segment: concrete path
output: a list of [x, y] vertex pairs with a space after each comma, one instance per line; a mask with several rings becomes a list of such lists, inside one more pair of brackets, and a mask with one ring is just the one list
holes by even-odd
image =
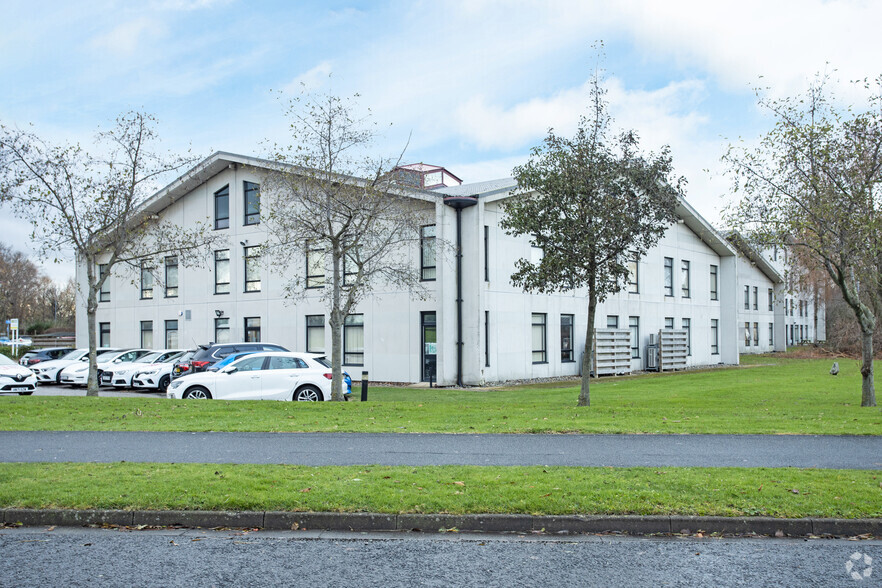
[[25, 431], [21, 432], [0, 432], [0, 462], [119, 462], [230, 463], [324, 465], [485, 465], [602, 466], [787, 467], [834, 469], [882, 469], [882, 437], [833, 436], [705, 435], [499, 435], [300, 433], [58, 432]]

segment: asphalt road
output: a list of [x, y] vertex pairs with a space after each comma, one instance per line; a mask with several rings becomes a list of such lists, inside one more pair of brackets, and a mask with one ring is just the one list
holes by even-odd
[[867, 565], [865, 555], [875, 562], [882, 562], [882, 541], [688, 538], [638, 538], [588, 535], [559, 538], [540, 536], [377, 534], [290, 532], [243, 532], [188, 530], [136, 531], [95, 529], [56, 528], [51, 530], [0, 529], [0, 549], [4, 563], [0, 586], [89, 586], [300, 586], [590, 586], [877, 586], [882, 572]]
[[487, 465], [600, 466], [629, 467], [633, 466], [772, 467], [882, 469], [882, 437], [831, 436], [703, 435], [501, 435], [314, 433], [232, 433], [14, 431], [0, 433], [0, 462], [120, 462], [233, 463], [323, 465]]

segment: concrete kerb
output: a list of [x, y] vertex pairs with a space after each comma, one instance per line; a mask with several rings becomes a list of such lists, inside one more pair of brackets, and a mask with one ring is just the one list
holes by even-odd
[[783, 519], [764, 517], [627, 516], [578, 515], [566, 516], [537, 516], [518, 514], [486, 514], [464, 515], [442, 514], [408, 514], [258, 511], [148, 511], [44, 509], [0, 509], [0, 522], [6, 525], [39, 526], [73, 526], [102, 525], [132, 527], [251, 528], [271, 530], [291, 530], [377, 532], [385, 531], [516, 533], [578, 534], [615, 532], [633, 535], [708, 534], [752, 534], [766, 536], [847, 536], [870, 535], [882, 537], [882, 519]]

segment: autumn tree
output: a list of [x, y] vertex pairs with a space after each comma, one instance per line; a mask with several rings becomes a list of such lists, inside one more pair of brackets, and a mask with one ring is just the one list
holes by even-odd
[[867, 96], [866, 104], [846, 108], [839, 105], [825, 77], [819, 76], [803, 95], [778, 99], [760, 98], [759, 103], [773, 118], [775, 124], [754, 149], [733, 145], [726, 156], [740, 201], [731, 212], [731, 222], [753, 232], [767, 242], [794, 247], [824, 268], [853, 312], [861, 331], [862, 365], [861, 406], [875, 406], [873, 358], [873, 337], [882, 307], [882, 152], [882, 78], [861, 84]]
[[561, 137], [550, 130], [542, 145], [533, 149], [529, 162], [514, 169], [513, 173], [523, 194], [504, 201], [505, 216], [500, 225], [510, 234], [528, 236], [532, 245], [544, 251], [540, 262], [519, 259], [511, 281], [527, 290], [538, 292], [568, 291], [584, 288], [587, 292], [588, 323], [582, 365], [582, 378], [578, 406], [590, 405], [590, 363], [593, 353], [596, 306], [610, 295], [621, 290], [628, 275], [628, 261], [643, 255], [655, 245], [674, 221], [681, 180], [673, 180], [673, 163], [667, 146], [660, 153], [645, 155], [640, 152], [637, 132], [629, 131], [614, 135], [603, 88], [597, 75], [592, 83], [589, 115], [581, 117], [574, 138]]
[[393, 171], [399, 161], [374, 157], [371, 152], [377, 130], [368, 117], [356, 116], [356, 102], [335, 96], [304, 94], [290, 102], [286, 110], [293, 143], [288, 147], [275, 147], [271, 157], [278, 165], [264, 176], [261, 192], [262, 208], [268, 211], [266, 218], [268, 239], [264, 247], [282, 274], [290, 277], [285, 284], [286, 296], [295, 300], [308, 295], [318, 295], [326, 303], [331, 336], [332, 400], [343, 400], [342, 362], [343, 356], [342, 330], [345, 322], [360, 302], [378, 286], [420, 293], [418, 267], [413, 261], [414, 244], [419, 242], [421, 221], [434, 217], [434, 200], [407, 192], [396, 185]]
[[96, 136], [96, 156], [77, 145], [54, 146], [32, 133], [0, 124], [0, 201], [10, 204], [15, 214], [33, 226], [31, 237], [43, 257], [65, 257], [73, 253], [85, 276], [80, 293], [86, 307], [90, 369], [87, 395], [98, 395], [96, 360], [96, 315], [100, 291], [110, 274], [136, 268], [156, 257], [178, 254], [181, 265], [199, 265], [215, 239], [205, 223], [195, 221], [188, 230], [161, 220], [159, 214], [162, 202], [153, 197], [158, 181], [193, 163], [193, 158], [161, 154], [153, 150], [158, 139], [153, 117], [133, 111], [117, 118], [114, 126]]

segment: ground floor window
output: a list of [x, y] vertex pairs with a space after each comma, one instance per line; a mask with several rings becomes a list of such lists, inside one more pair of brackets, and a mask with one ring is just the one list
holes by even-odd
[[344, 320], [343, 335], [343, 345], [344, 349], [343, 364], [353, 366], [360, 366], [364, 365], [364, 314], [355, 314], [347, 316]]
[[140, 321], [140, 333], [141, 347], [145, 349], [153, 349], [153, 321]]
[[546, 321], [547, 315], [543, 313], [532, 313], [532, 361], [534, 364], [543, 363], [547, 363], [547, 340]]
[[261, 338], [261, 319], [258, 317], [246, 317], [244, 320], [244, 338], [245, 342], [260, 342]]
[[774, 346], [774, 323], [768, 323], [769, 329], [768, 328], [769, 336], [769, 344], [770, 346]]
[[230, 332], [230, 318], [215, 318], [215, 328], [214, 343], [228, 343], [231, 341]]
[[485, 367], [490, 367], [489, 356], [489, 317], [490, 315], [489, 311], [485, 311], [484, 332], [485, 330], [484, 345]]
[[747, 348], [751, 345], [750, 323], [745, 321], [744, 326], [744, 344]]
[[110, 347], [110, 322], [104, 322], [99, 324], [99, 347]]
[[715, 355], [719, 354], [719, 319], [711, 319], [711, 354]]
[[639, 321], [639, 317], [631, 316], [629, 318], [630, 340], [632, 358], [640, 358], [640, 340]]
[[168, 349], [175, 349], [179, 347], [178, 328], [178, 320], [165, 320], [165, 347]]
[[325, 319], [324, 315], [306, 315], [306, 351], [312, 353], [325, 353]]
[[691, 356], [691, 319], [687, 318], [682, 318], [681, 323], [682, 329], [686, 330], [687, 338], [687, 356]]
[[561, 362], [574, 362], [574, 339], [573, 335], [574, 327], [574, 315], [570, 314], [562, 314], [561, 319], [560, 335], [561, 337]]
[[758, 322], [754, 322], [753, 325], [753, 342], [754, 346], [759, 346], [759, 331]]
[[607, 315], [607, 328], [618, 329], [619, 323], [619, 317], [616, 315]]
[[664, 322], [664, 328], [667, 329], [673, 330], [675, 327], [675, 322], [673, 317], [665, 317]]

